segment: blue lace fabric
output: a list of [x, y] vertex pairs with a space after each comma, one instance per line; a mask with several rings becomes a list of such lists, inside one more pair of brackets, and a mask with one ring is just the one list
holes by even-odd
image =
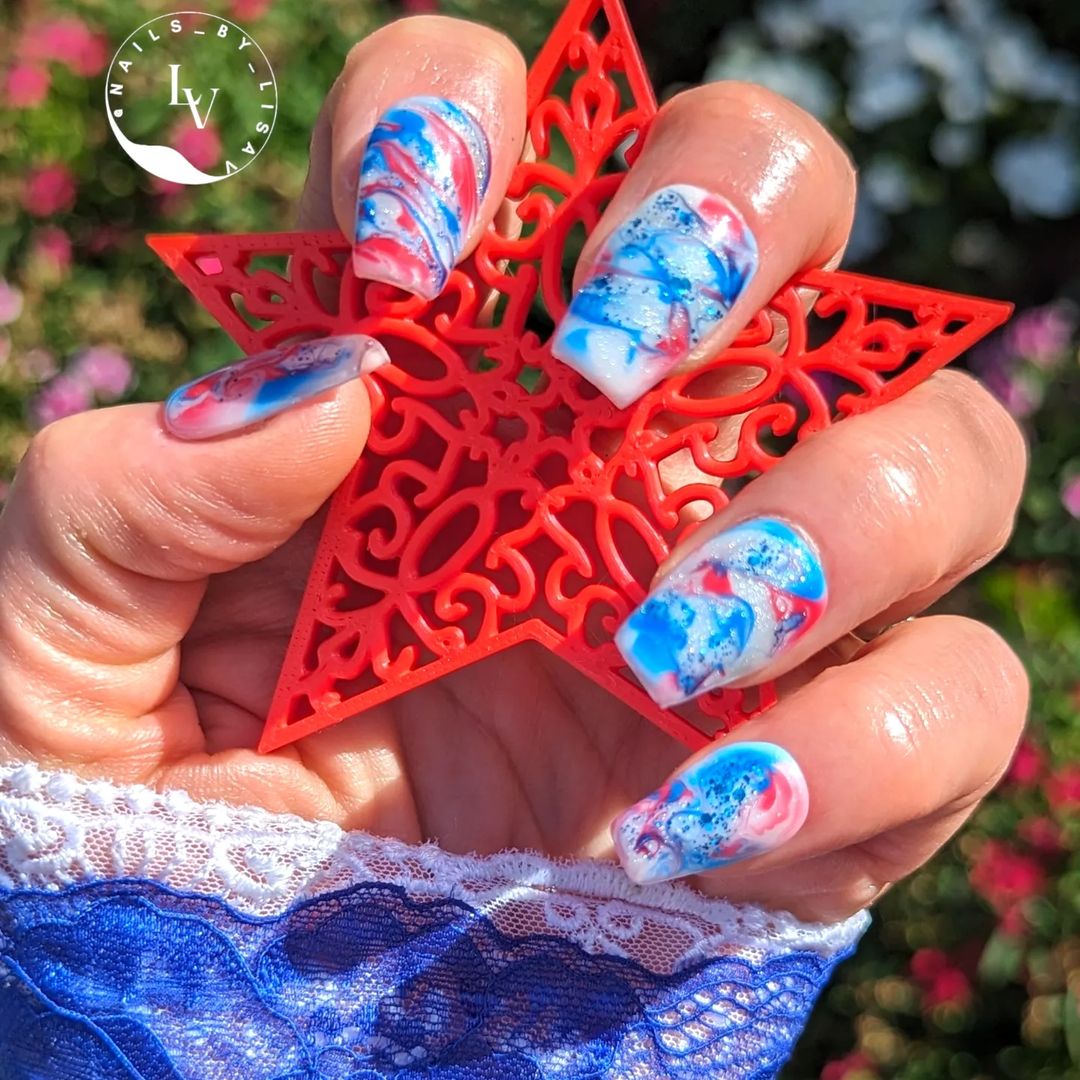
[[152, 880], [118, 879], [51, 889], [14, 888], [0, 892], [0, 1073], [4, 1080], [505, 1080], [705, 1080], [766, 1080], [777, 1075], [832, 969], [851, 949], [826, 956], [809, 951], [748, 957], [746, 949], [697, 961], [673, 973], [654, 974], [632, 959], [592, 953], [555, 935], [506, 936], [478, 911], [453, 898], [414, 898], [394, 884], [363, 883], [296, 903], [277, 917], [247, 916], [214, 897], [178, 892]]

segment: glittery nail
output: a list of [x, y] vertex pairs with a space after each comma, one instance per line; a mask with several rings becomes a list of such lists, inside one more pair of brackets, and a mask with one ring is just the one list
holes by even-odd
[[370, 135], [360, 168], [352, 265], [356, 276], [395, 285], [429, 300], [441, 293], [475, 223], [490, 179], [490, 150], [484, 131], [468, 112], [448, 100], [435, 97], [414, 97], [399, 102], [383, 115]]
[[748, 742], [721, 746], [683, 770], [652, 794], [620, 814], [611, 827], [619, 860], [630, 877], [640, 885], [712, 870], [772, 850], [793, 837], [806, 821], [809, 802], [805, 776], [791, 755], [775, 744]]
[[825, 578], [818, 552], [805, 537], [783, 521], [759, 517], [742, 523], [713, 537], [689, 555], [666, 576], [616, 632], [615, 643], [652, 698], [665, 708], [758, 672], [805, 634], [821, 615], [828, 599]]
[[578, 371], [622, 408], [629, 405], [686, 359], [721, 322], [752, 277], [758, 263], [757, 241], [739, 213], [726, 199], [691, 185], [672, 185], [650, 195], [606, 241], [587, 280], [578, 289], [552, 340], [552, 354]]
[[175, 436], [190, 440], [204, 439], [241, 430], [281, 413], [289, 408], [389, 362], [389, 358], [379, 341], [365, 335], [351, 335], [313, 340], [274, 349], [245, 358], [190, 382], [173, 391], [164, 405], [165, 425]]

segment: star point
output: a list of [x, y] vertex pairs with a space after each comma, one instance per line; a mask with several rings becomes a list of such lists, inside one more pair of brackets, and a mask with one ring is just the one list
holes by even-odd
[[[507, 648], [531, 641], [553, 652], [693, 750], [773, 704], [773, 687], [712, 693], [675, 713], [653, 704], [611, 642], [616, 627], [642, 598], [655, 569], [677, 542], [728, 501], [723, 487], [770, 468], [783, 456], [774, 442], [808, 437], [846, 415], [866, 411], [910, 389], [1006, 320], [1010, 305], [837, 271], [812, 270], [790, 283], [726, 350], [697, 371], [670, 379], [622, 411], [549, 353], [546, 336], [528, 324], [556, 320], [566, 308], [564, 258], [574, 230], [591, 231], [623, 176], [608, 167], [622, 150], [631, 161], [657, 108], [653, 92], [620, 0], [571, 0], [529, 72], [529, 134], [537, 159], [517, 165], [509, 187], [521, 228], [492, 227], [436, 300], [427, 303], [352, 276], [346, 240], [337, 232], [149, 237], [151, 246], [241, 347], [251, 353], [296, 338], [361, 332], [381, 339], [394, 363], [367, 377], [374, 413], [369, 444], [333, 497], [259, 747], [271, 751]], [[757, 384], [716, 396], [702, 376], [738, 367], [761, 370]], [[288, 273], [260, 267], [268, 255], [288, 259]], [[737, 426], [738, 437], [720, 449], [722, 422]], [[559, 158], [559, 145], [570, 148], [572, 168]]]

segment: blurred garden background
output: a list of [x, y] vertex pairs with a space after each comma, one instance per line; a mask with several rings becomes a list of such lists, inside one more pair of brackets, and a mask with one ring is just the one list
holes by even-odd
[[[657, 86], [665, 95], [699, 81], [732, 77], [767, 83], [827, 121], [851, 149], [861, 172], [860, 211], [845, 266], [929, 285], [1011, 299], [1019, 312], [1003, 332], [964, 359], [1025, 425], [1032, 445], [1032, 471], [1017, 532], [1006, 553], [948, 602], [996, 625], [1024, 657], [1033, 679], [1033, 722], [1008, 775], [961, 838], [879, 904], [873, 930], [827, 992], [785, 1080], [1080, 1079], [1080, 277], [1080, 4], [1073, 0], [630, 0], [629, 7]], [[139, 23], [177, 7], [171, 0], [8, 0], [0, 6], [0, 500], [33, 431], [56, 417], [113, 401], [155, 399], [188, 376], [236, 356], [235, 347], [144, 246], [145, 232], [277, 230], [288, 227], [305, 172], [308, 134], [349, 46], [383, 22], [408, 12], [437, 11], [483, 20], [507, 30], [531, 56], [555, 20], [560, 0], [321, 0], [208, 0], [204, 7], [252, 30], [277, 73], [281, 112], [268, 151], [238, 177], [206, 188], [177, 188], [140, 172], [112, 141], [101, 106], [104, 71], [114, 50]], [[191, 162], [212, 169], [222, 149], [212, 124], [179, 132]]]

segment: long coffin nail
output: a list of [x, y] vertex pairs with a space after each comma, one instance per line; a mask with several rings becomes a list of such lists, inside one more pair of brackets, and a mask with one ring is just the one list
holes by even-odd
[[757, 243], [740, 213], [725, 199], [692, 185], [672, 185], [652, 193], [606, 241], [589, 276], [576, 293], [551, 342], [552, 354], [582, 374], [621, 408], [631, 404], [690, 355], [724, 318], [751, 278], [758, 264]]
[[381, 343], [365, 335], [350, 335], [309, 341], [274, 349], [245, 358], [179, 387], [169, 396], [164, 406], [165, 423], [170, 432], [183, 439], [198, 440], [238, 431], [274, 416], [297, 404], [388, 363], [389, 358]]
[[806, 821], [809, 803], [806, 781], [796, 761], [784, 750], [775, 744], [746, 742], [720, 747], [669, 780], [662, 787], [621, 814], [611, 826], [617, 855], [627, 874], [640, 885], [707, 871], [772, 850], [793, 837]]
[[392, 284], [429, 300], [440, 294], [478, 217], [490, 176], [490, 148], [484, 131], [469, 113], [446, 99], [422, 96], [405, 99], [388, 110], [374, 127], [362, 159], [358, 189], [353, 261], [355, 276]]
[[654, 701], [666, 708], [759, 671], [806, 633], [824, 611], [828, 593], [820, 557], [811, 543], [788, 524], [771, 518], [757, 518], [741, 523], [713, 537], [676, 566], [616, 632], [615, 643]]

